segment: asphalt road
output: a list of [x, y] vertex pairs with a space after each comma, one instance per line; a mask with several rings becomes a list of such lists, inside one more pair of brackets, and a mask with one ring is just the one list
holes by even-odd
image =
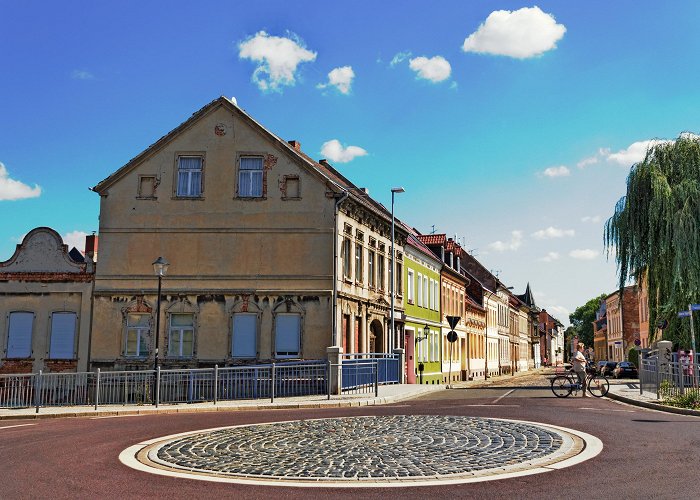
[[[633, 407], [599, 398], [555, 398], [542, 377], [527, 376], [493, 386], [441, 391], [419, 399], [386, 406], [334, 409], [199, 413], [164, 415], [10, 421], [0, 422], [0, 498], [247, 498], [325, 498], [329, 497], [364, 498], [396, 497], [415, 498], [635, 498], [700, 498], [700, 475], [698, 468], [700, 445], [700, 418], [670, 414]], [[589, 433], [603, 440], [604, 448], [600, 455], [572, 468], [517, 478], [468, 484], [390, 489], [341, 489], [272, 487], [217, 483], [158, 476], [130, 469], [119, 462], [118, 454], [127, 447], [145, 440], [176, 433], [228, 425], [353, 415], [400, 415], [405, 414], [435, 414], [509, 418], [560, 425]]]

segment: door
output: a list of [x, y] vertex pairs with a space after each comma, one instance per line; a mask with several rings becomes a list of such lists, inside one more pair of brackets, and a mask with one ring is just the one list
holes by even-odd
[[405, 340], [406, 372], [406, 380], [408, 384], [416, 384], [415, 359], [415, 335], [414, 330], [406, 328], [405, 333]]

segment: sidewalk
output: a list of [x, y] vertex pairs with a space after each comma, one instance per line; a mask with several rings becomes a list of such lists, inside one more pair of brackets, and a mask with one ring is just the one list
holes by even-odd
[[0, 408], [0, 420], [59, 418], [66, 417], [102, 417], [132, 415], [228, 411], [312, 408], [331, 408], [369, 406], [394, 403], [400, 401], [417, 397], [421, 395], [446, 389], [444, 385], [422, 385], [397, 384], [380, 386], [378, 398], [372, 393], [335, 395], [329, 400], [327, 396], [319, 395], [285, 398], [276, 398], [274, 404], [269, 400], [244, 400], [197, 403], [162, 404], [157, 407], [150, 405], [100, 405], [97, 410], [92, 406], [40, 407], [38, 414], [35, 407], [15, 409]]
[[674, 407], [661, 404], [654, 393], [645, 392], [640, 395], [639, 380], [631, 380], [626, 383], [611, 383], [609, 392], [607, 396], [611, 399], [633, 405], [661, 411], [685, 415], [700, 416], [700, 410], [696, 410]]

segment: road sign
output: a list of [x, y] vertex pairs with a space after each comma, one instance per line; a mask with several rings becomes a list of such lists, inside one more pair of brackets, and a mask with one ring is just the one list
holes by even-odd
[[638, 338], [634, 340], [635, 347], [636, 346], [640, 346], [641, 344], [641, 340]]
[[700, 311], [700, 304], [691, 304], [691, 309], [694, 311]]
[[691, 312], [689, 311], [681, 311], [677, 313], [679, 318], [685, 317], [689, 317], [691, 316]]
[[447, 335], [447, 340], [452, 343], [456, 342], [458, 338], [458, 336], [456, 332], [454, 331], [450, 331]]
[[446, 316], [446, 318], [451, 329], [454, 330], [454, 329], [461, 318], [460, 316]]

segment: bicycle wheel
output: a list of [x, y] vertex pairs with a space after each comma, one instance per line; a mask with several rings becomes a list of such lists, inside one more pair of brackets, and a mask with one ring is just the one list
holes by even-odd
[[572, 391], [572, 382], [570, 378], [565, 376], [560, 375], [551, 380], [551, 389], [555, 396], [561, 398], [566, 397], [570, 395]]
[[588, 390], [592, 395], [596, 397], [600, 397], [604, 396], [608, 393], [609, 389], [609, 381], [604, 377], [596, 375], [589, 379], [588, 384]]

